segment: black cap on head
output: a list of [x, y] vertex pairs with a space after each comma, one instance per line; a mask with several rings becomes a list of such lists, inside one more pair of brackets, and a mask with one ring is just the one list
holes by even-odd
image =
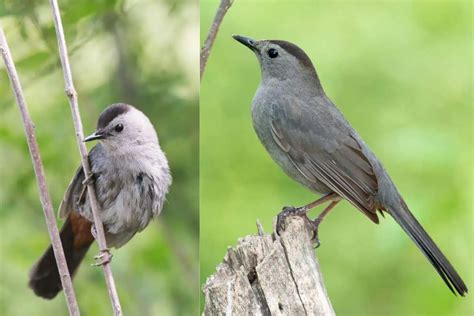
[[269, 40], [269, 42], [273, 43], [281, 47], [287, 52], [292, 55], [296, 58], [304, 65], [312, 68], [314, 67], [310, 59], [304, 51], [296, 45], [286, 41], [278, 40]]
[[98, 120], [97, 126], [97, 130], [105, 128], [108, 124], [118, 116], [127, 112], [133, 107], [129, 105], [124, 103], [118, 103], [116, 104], [110, 105], [107, 109], [103, 111]]

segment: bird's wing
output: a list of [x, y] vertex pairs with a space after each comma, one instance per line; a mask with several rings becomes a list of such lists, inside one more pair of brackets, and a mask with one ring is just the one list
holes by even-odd
[[[86, 202], [87, 192], [87, 186], [83, 184], [85, 179], [84, 172], [81, 165], [77, 170], [66, 191], [62, 201], [59, 207], [59, 218], [66, 218], [68, 214], [72, 211], [78, 211], [78, 208]], [[91, 163], [90, 157], [98, 153], [100, 145], [95, 145], [89, 153], [89, 162]]]
[[332, 190], [355, 206], [370, 218], [374, 222], [378, 223], [378, 218], [376, 212], [378, 208], [374, 199], [378, 187], [377, 180], [372, 165], [364, 154], [354, 131], [341, 115], [336, 115], [338, 110], [331, 104], [315, 104], [322, 101], [314, 100], [313, 104], [309, 103], [301, 104], [301, 101], [294, 99], [278, 100], [272, 107], [271, 133], [274, 140], [287, 155], [297, 170], [310, 182], [321, 181]]
[[85, 178], [82, 166], [80, 166], [77, 170], [66, 191], [62, 201], [59, 207], [59, 218], [66, 218], [71, 211], [77, 211], [77, 206], [83, 204], [85, 200], [87, 192], [86, 187], [83, 183]]

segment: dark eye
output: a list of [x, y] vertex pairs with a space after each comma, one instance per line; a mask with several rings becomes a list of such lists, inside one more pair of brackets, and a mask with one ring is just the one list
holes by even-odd
[[272, 48], [267, 51], [269, 52], [267, 52], [269, 57], [272, 58], [276, 58], [278, 55], [278, 51], [276, 49]]
[[116, 132], [120, 132], [122, 131], [124, 127], [123, 128], [123, 124], [117, 124], [114, 129]]

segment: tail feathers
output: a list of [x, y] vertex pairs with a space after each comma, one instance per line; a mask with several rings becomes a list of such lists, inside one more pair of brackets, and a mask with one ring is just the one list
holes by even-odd
[[[62, 288], [61, 280], [59, 274], [52, 246], [51, 245], [30, 271], [29, 278], [29, 286], [34, 292], [38, 296], [48, 299], [54, 298]], [[71, 276], [75, 273], [86, 253], [92, 243], [93, 239], [84, 243], [77, 247], [77, 241], [75, 245], [75, 230], [71, 222], [71, 217], [68, 218], [60, 232], [60, 236], [64, 251], [69, 271]]]
[[395, 207], [388, 207], [388, 210], [391, 215], [415, 243], [428, 259], [449, 288], [455, 295], [457, 293], [463, 297], [468, 291], [467, 287], [457, 272], [431, 238], [410, 211], [404, 201], [400, 198], [401, 203], [400, 203]]

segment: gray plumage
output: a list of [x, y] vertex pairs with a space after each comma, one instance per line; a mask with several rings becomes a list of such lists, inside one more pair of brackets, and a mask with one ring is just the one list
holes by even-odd
[[234, 38], [254, 51], [260, 64], [262, 78], [252, 103], [252, 117], [255, 130], [260, 140], [274, 161], [291, 177], [317, 194], [326, 194], [335, 193], [348, 201], [377, 224], [379, 220], [376, 212], [387, 212], [396, 220], [423, 252], [451, 290], [463, 295], [467, 292], [467, 287], [449, 262], [411, 213], [383, 166], [342, 114], [325, 94], [315, 69], [307, 55], [299, 47], [286, 41], [268, 40], [257, 41], [241, 36], [234, 36]]
[[[142, 231], [152, 219], [159, 215], [163, 206], [166, 194], [171, 183], [171, 177], [166, 157], [160, 147], [156, 133], [149, 119], [140, 111], [130, 105], [120, 104], [114, 104], [102, 113], [99, 119], [97, 128], [100, 133], [108, 135], [89, 152], [89, 159], [98, 201], [100, 205], [100, 217], [106, 229], [106, 240], [109, 247], [120, 247], [133, 237], [135, 233]], [[61, 218], [65, 218], [71, 210], [75, 210], [82, 216], [93, 222], [86, 186], [83, 183], [85, 178], [81, 166], [68, 188], [59, 209]], [[123, 129], [120, 133], [113, 129], [119, 124], [123, 124]]]
[[[160, 215], [171, 180], [171, 176], [166, 157], [160, 147], [155, 130], [147, 117], [140, 111], [130, 105], [121, 103], [109, 106], [99, 117], [96, 132], [84, 139], [84, 141], [98, 140], [102, 141], [91, 149], [88, 157], [92, 173], [90, 181], [93, 181], [100, 208], [99, 215], [103, 223], [107, 246], [117, 248], [123, 246], [138, 232], [142, 231], [152, 219]], [[60, 236], [70, 274], [74, 274], [94, 240], [92, 233], [93, 219], [82, 167], [80, 166], [68, 187], [59, 209], [60, 216], [66, 220], [61, 230]], [[51, 245], [30, 270], [29, 285], [36, 295], [48, 299], [53, 299], [62, 288], [62, 286]]]

